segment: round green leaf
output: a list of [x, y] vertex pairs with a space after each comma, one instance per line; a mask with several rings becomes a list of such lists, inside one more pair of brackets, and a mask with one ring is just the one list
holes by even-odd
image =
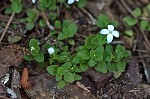
[[101, 14], [98, 16], [98, 20], [96, 24], [98, 24], [96, 25], [102, 28], [106, 28], [109, 23], [109, 19], [108, 16], [105, 15], [105, 14]]
[[39, 66], [43, 69], [45, 69], [47, 66], [46, 62], [38, 62]]
[[100, 62], [99, 61], [95, 68], [96, 70], [102, 73], [107, 73], [107, 66], [105, 62], [103, 61]]
[[26, 55], [25, 54], [24, 59], [28, 61], [33, 61], [34, 59], [35, 58], [31, 55]]
[[112, 63], [108, 62], [107, 65], [108, 71], [111, 72], [116, 71], [116, 66], [117, 68], [116, 63]]
[[56, 19], [58, 15], [58, 14], [54, 12], [51, 12], [48, 14], [49, 20], [54, 21], [52, 20], [56, 20]]
[[48, 48], [50, 48], [52, 46], [48, 43], [44, 44], [42, 47], [47, 53]]
[[90, 59], [90, 54], [88, 50], [84, 50], [76, 54], [78, 55], [78, 56], [84, 59]]
[[127, 18], [126, 16], [123, 20], [128, 24], [126, 25], [132, 26], [136, 24], [137, 24], [138, 21], [136, 21], [138, 20], [133, 18], [129, 16]]
[[133, 11], [134, 16], [139, 17], [140, 16], [142, 11], [141, 10], [140, 8], [135, 8]]
[[66, 70], [72, 66], [73, 65], [69, 62], [67, 62], [65, 63], [61, 66], [64, 70]]
[[9, 5], [5, 10], [5, 14], [9, 14], [13, 13], [13, 11], [11, 7]]
[[83, 77], [77, 74], [75, 74], [75, 80], [78, 81], [76, 80], [81, 80], [82, 78]]
[[34, 27], [34, 23], [27, 23], [26, 26], [27, 31], [28, 30], [32, 30]]
[[64, 74], [64, 80], [69, 83], [73, 83], [75, 81], [74, 76], [71, 72], [68, 72]]
[[60, 89], [64, 88], [64, 87], [67, 83], [63, 80], [62, 80], [58, 83], [57, 88]]
[[118, 72], [124, 72], [125, 70], [125, 63], [121, 61], [122, 62], [118, 62], [117, 64], [117, 68]]
[[57, 75], [61, 76], [65, 74], [65, 69], [63, 67], [59, 67], [57, 70]]
[[64, 20], [62, 26], [63, 27], [68, 27], [68, 25], [72, 23], [70, 20]]
[[18, 13], [20, 13], [22, 10], [22, 6], [21, 2], [12, 2], [11, 7], [13, 11], [13, 12]]
[[34, 57], [37, 62], [44, 62], [44, 57], [43, 53], [39, 52], [41, 53], [39, 53], [35, 56]]
[[148, 26], [148, 21], [146, 20], [142, 20], [140, 23], [140, 27], [142, 30], [146, 30]]
[[[34, 57], [35, 56], [39, 53], [40, 49], [40, 47], [39, 46], [33, 47], [35, 49], [31, 51], [31, 53]], [[31, 46], [31, 48], [32, 48], [32, 47]]]
[[9, 43], [14, 43], [19, 42], [22, 38], [23, 37], [19, 35], [15, 35], [13, 36], [8, 36], [7, 39]]
[[125, 33], [127, 36], [132, 37], [134, 33], [133, 32], [132, 30], [126, 30]]
[[97, 62], [93, 59], [91, 58], [88, 63], [89, 67], [94, 67], [95, 66]]
[[122, 73], [122, 72], [115, 71], [113, 72], [114, 74], [114, 78], [116, 78], [116, 79], [120, 77]]
[[47, 25], [46, 24], [44, 20], [42, 18], [39, 22], [39, 26], [43, 27]]
[[29, 46], [31, 49], [32, 45], [34, 47], [38, 46], [38, 41], [35, 39], [31, 39], [29, 42]]
[[88, 65], [86, 64], [81, 63], [80, 66], [80, 68], [83, 72], [87, 70], [88, 69]]
[[54, 76], [55, 75], [56, 75], [58, 67], [57, 65], [50, 65], [52, 66], [48, 66], [47, 69], [48, 73]]
[[68, 31], [68, 36], [71, 37], [77, 32], [77, 28], [76, 24], [73, 23], [69, 25], [67, 29]]
[[90, 56], [91, 58], [95, 58], [95, 50], [91, 50], [90, 52]]
[[81, 58], [77, 56], [73, 58], [73, 62], [77, 64], [80, 63], [81, 59]]
[[[66, 36], [68, 35], [63, 34], [65, 33], [59, 32], [58, 36], [58, 40], [62, 40], [68, 37]], [[66, 33], [68, 33], [67, 31]]]
[[57, 28], [61, 28], [61, 22], [57, 20], [55, 22], [55, 27]]
[[58, 81], [62, 80], [62, 75], [60, 75], [56, 74], [55, 80]]
[[87, 0], [79, 0], [77, 4], [80, 8], [82, 8], [86, 6], [87, 2]]

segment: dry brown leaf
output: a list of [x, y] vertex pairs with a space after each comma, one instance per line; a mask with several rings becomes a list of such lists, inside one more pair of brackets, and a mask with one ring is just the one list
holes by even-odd
[[20, 80], [21, 86], [25, 89], [27, 89], [31, 87], [32, 85], [30, 81], [28, 81], [29, 79], [28, 70], [27, 66], [26, 69], [25, 67], [22, 73], [21, 82]]

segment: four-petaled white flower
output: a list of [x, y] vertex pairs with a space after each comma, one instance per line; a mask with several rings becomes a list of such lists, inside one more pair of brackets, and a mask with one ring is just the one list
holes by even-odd
[[32, 0], [32, 3], [35, 3], [36, 1], [37, 0]]
[[66, 3], [70, 4], [74, 3], [76, 1], [78, 2], [79, 0], [68, 0], [68, 2]]
[[115, 30], [114, 31], [114, 26], [112, 25], [108, 25], [108, 29], [103, 29], [100, 31], [100, 35], [101, 34], [107, 35], [107, 41], [108, 43], [112, 42], [113, 38], [113, 36], [117, 37], [118, 39], [119, 35], [119, 32]]
[[53, 54], [55, 51], [53, 47], [50, 47], [48, 50], [49, 55], [50, 54]]

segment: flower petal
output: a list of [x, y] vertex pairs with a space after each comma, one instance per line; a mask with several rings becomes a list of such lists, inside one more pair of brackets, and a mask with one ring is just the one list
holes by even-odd
[[114, 26], [112, 25], [108, 25], [108, 30], [112, 32], [114, 30]]
[[107, 29], [102, 29], [100, 32], [100, 34], [109, 34], [109, 30]]
[[119, 37], [119, 32], [117, 31], [112, 31], [113, 36], [118, 37]]
[[53, 47], [50, 47], [48, 50], [49, 55], [50, 54], [53, 54], [55, 51]]
[[68, 2], [66, 3], [70, 4], [74, 3], [75, 0], [68, 0]]
[[112, 34], [108, 34], [107, 37], [107, 41], [108, 43], [112, 42], [113, 38], [113, 35]]
[[80, 0], [74, 0], [78, 2]]
[[32, 0], [32, 3], [35, 3], [36, 0]]

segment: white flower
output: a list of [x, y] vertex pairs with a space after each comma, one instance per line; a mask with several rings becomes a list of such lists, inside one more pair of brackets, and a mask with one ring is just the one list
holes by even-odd
[[70, 4], [74, 3], [76, 1], [78, 2], [79, 0], [68, 0], [68, 2], [66, 3]]
[[31, 51], [35, 50], [35, 47], [32, 46], [31, 49]]
[[119, 32], [114, 30], [114, 26], [112, 25], [108, 25], [108, 29], [103, 29], [100, 31], [100, 35], [101, 34], [107, 35], [107, 41], [108, 43], [112, 42], [113, 38], [113, 36], [117, 37], [118, 39], [119, 35]]
[[35, 3], [36, 0], [32, 0], [32, 3]]
[[55, 51], [53, 47], [50, 47], [48, 50], [49, 55], [50, 54], [53, 54]]

